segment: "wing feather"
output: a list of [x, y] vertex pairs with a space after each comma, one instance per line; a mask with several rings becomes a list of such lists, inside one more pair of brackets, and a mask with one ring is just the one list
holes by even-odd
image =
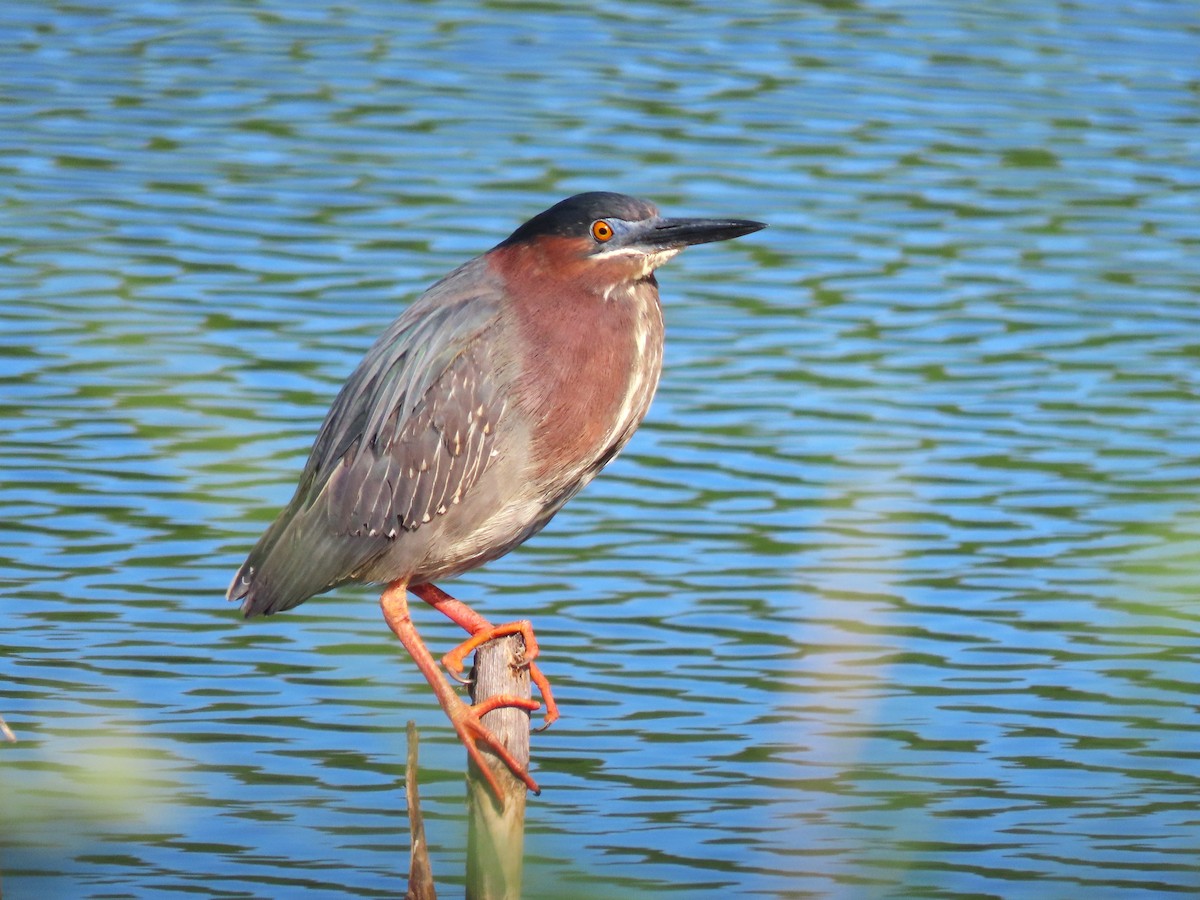
[[251, 553], [230, 589], [231, 599], [243, 599], [246, 615], [285, 609], [350, 578], [386, 550], [389, 543], [442, 515], [477, 483], [487, 469], [495, 441], [495, 423], [503, 413], [492, 346], [486, 337], [495, 324], [500, 302], [494, 286], [476, 267], [487, 264], [477, 258], [432, 287], [381, 335], [340, 391], [317, 436], [293, 500]]

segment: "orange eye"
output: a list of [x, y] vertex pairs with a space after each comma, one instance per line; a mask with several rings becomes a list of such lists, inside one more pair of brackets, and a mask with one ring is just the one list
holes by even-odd
[[591, 233], [594, 239], [599, 242], [607, 242], [614, 236], [615, 232], [611, 225], [606, 220], [597, 220], [591, 224]]

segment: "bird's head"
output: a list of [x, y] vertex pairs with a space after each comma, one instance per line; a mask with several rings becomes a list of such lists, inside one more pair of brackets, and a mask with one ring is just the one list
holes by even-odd
[[621, 285], [649, 278], [653, 271], [689, 245], [732, 239], [765, 228], [762, 222], [736, 219], [664, 218], [650, 202], [617, 193], [588, 191], [563, 200], [521, 225], [497, 249], [524, 247], [535, 250], [544, 260], [543, 268], [549, 268], [567, 277], [584, 279], [608, 291]]

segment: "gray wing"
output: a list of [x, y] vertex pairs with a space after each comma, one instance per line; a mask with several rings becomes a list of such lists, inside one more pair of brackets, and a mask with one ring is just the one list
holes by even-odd
[[483, 472], [494, 440], [496, 422], [503, 410], [503, 401], [498, 397], [486, 349], [478, 339], [490, 322], [486, 307], [476, 302], [441, 306], [415, 321], [398, 321], [372, 349], [340, 393], [319, 434], [300, 482], [304, 508], [325, 503], [325, 517], [345, 534], [395, 537], [399, 528], [412, 532], [459, 500]]
[[325, 503], [328, 520], [340, 524], [343, 534], [396, 537], [401, 529], [412, 532], [459, 501], [484, 471], [496, 436], [496, 422], [505, 409], [493, 382], [484, 350], [475, 342], [449, 362], [423, 398], [414, 398], [408, 384], [408, 365], [402, 360], [394, 363], [378, 385], [371, 385], [374, 411], [364, 424], [361, 416], [349, 413], [349, 428], [340, 418], [332, 422], [328, 444], [319, 439], [313, 455], [320, 454], [308, 494], [311, 503]]
[[380, 337], [341, 389], [319, 432], [292, 501], [252, 551], [230, 588], [229, 599], [242, 599], [247, 616], [292, 607], [312, 595], [347, 580], [406, 531], [414, 531], [458, 502], [487, 469], [504, 403], [496, 385], [488, 341], [481, 340], [495, 322], [499, 299], [470, 263], [430, 289]]

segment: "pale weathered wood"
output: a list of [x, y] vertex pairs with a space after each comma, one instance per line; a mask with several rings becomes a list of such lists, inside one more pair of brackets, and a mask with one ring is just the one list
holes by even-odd
[[410, 720], [407, 724], [407, 739], [408, 747], [405, 780], [410, 831], [410, 861], [409, 884], [405, 900], [436, 900], [436, 896], [418, 791], [418, 733], [414, 722]]
[[[505, 796], [503, 807], [498, 803], [486, 780], [471, 765], [468, 780], [469, 820], [466, 899], [471, 900], [520, 900], [522, 879], [526, 785], [485, 748], [483, 753]], [[500, 694], [529, 700], [531, 691], [528, 668], [518, 665], [523, 660], [524, 639], [516, 634], [489, 641], [476, 652], [472, 698], [477, 704]], [[491, 711], [483, 717], [483, 723], [492, 730], [518, 762], [527, 767], [529, 763], [530, 714], [525, 710], [507, 707]]]

